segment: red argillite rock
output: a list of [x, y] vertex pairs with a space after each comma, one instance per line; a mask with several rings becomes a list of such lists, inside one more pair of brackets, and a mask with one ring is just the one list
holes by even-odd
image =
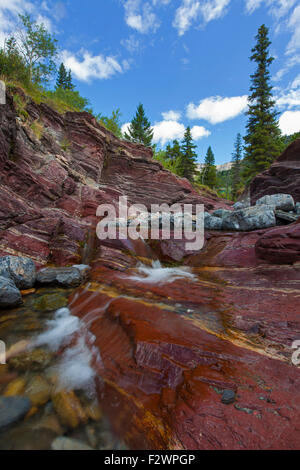
[[268, 231], [257, 240], [255, 248], [257, 257], [260, 259], [265, 260], [273, 264], [291, 264], [300, 262], [300, 217], [297, 222], [291, 225], [276, 228]]
[[[26, 110], [28, 118], [20, 118], [17, 113], [12, 95], [7, 93], [7, 105], [0, 105], [0, 197], [2, 202], [0, 212], [0, 254], [12, 254], [32, 257], [39, 266], [48, 263], [63, 265], [81, 262], [90, 228], [95, 229], [97, 207], [101, 204], [108, 203], [118, 205], [119, 197], [127, 195], [129, 204], [136, 203], [145, 204], [148, 209], [151, 204], [196, 203], [205, 205], [207, 210], [227, 206], [219, 199], [198, 194], [187, 180], [179, 178], [167, 171], [156, 161], [152, 159], [152, 151], [142, 146], [122, 141], [98, 124], [93, 116], [87, 113], [68, 112], [63, 116], [44, 104], [36, 105], [17, 88], [12, 92], [19, 95], [21, 100], [27, 103]], [[42, 125], [42, 135], [39, 139], [33, 131], [35, 121]]]
[[279, 194], [277, 193], [289, 194], [293, 196], [295, 202], [300, 202], [300, 138], [291, 143], [289, 146], [271, 166], [269, 169], [258, 175], [251, 181], [250, 189], [251, 203], [255, 204], [256, 200], [266, 195]]
[[[250, 234], [226, 234], [210, 233], [203, 251], [203, 260], [200, 253], [186, 256], [186, 260], [196, 279], [178, 279], [172, 282], [148, 283], [136, 279], [135, 255], [117, 246], [109, 252], [105, 251], [93, 263], [92, 284], [86, 289], [80, 289], [70, 301], [71, 312], [86, 321], [101, 353], [102, 363], [96, 367], [101, 380], [99, 384], [99, 397], [116, 433], [123, 437], [131, 449], [299, 449], [300, 429], [299, 369], [291, 363], [293, 341], [300, 339], [300, 321], [298, 307], [300, 270], [298, 266], [271, 266], [260, 264], [255, 257], [255, 243], [264, 232], [258, 231]], [[221, 397], [225, 389], [235, 392], [235, 403], [224, 404]], [[118, 263], [109, 262], [109, 255]]]

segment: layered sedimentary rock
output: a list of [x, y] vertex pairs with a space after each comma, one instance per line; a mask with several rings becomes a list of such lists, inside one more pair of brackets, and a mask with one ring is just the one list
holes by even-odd
[[[183, 241], [162, 241], [155, 244], [147, 259], [138, 246], [132, 246], [130, 253], [119, 245], [109, 248], [109, 254], [105, 259], [100, 252], [93, 263], [92, 282], [88, 289], [79, 289], [70, 304], [72, 313], [85, 319], [96, 338], [95, 343], [101, 352], [102, 365], [96, 367], [99, 374], [99, 397], [112, 422], [115, 432], [122, 436], [130, 447], [136, 449], [295, 449], [299, 447], [300, 402], [297, 397], [300, 384], [299, 369], [291, 363], [293, 341], [300, 338], [300, 324], [298, 308], [300, 292], [299, 287], [300, 272], [298, 266], [281, 266], [262, 264], [255, 254], [255, 243], [267, 230], [248, 233], [207, 233], [204, 250], [193, 254], [185, 252]], [[195, 279], [184, 278], [168, 282], [145, 282], [142, 276], [137, 280], [139, 259], [148, 265], [157, 255], [170, 261], [175, 252], [184, 258], [180, 260], [191, 269]], [[234, 403], [225, 404], [222, 399], [225, 390], [230, 390], [234, 397]]]
[[[36, 263], [42, 265], [50, 262], [59, 265], [79, 263], [87, 254], [84, 248], [92, 245], [92, 240], [88, 240], [90, 227], [94, 227], [96, 223], [96, 210], [99, 205], [105, 203], [118, 204], [119, 196], [126, 195], [129, 203], [144, 203], [148, 209], [151, 204], [169, 203], [204, 203], [207, 210], [227, 206], [217, 198], [209, 198], [196, 192], [188, 181], [177, 177], [163, 169], [161, 165], [152, 159], [152, 151], [144, 147], [119, 140], [103, 127], [88, 113], [68, 113], [61, 115], [44, 104], [37, 105], [22, 94], [21, 90], [14, 90], [26, 104], [26, 118], [19, 117], [12, 95], [7, 94], [7, 105], [0, 105], [0, 254], [13, 254], [33, 257]], [[41, 136], [33, 132], [37, 122], [42, 131]]]
[[300, 139], [298, 139], [292, 143], [271, 166], [268, 170], [256, 176], [251, 183], [250, 189], [251, 203], [253, 204], [263, 196], [276, 194], [280, 193], [289, 194], [294, 198], [295, 202], [300, 202]]
[[[153, 161], [150, 150], [118, 140], [95, 122], [93, 117], [85, 113], [71, 113], [61, 116], [46, 106], [28, 102], [26, 109], [29, 116], [27, 123], [18, 120], [11, 96], [7, 96], [7, 105], [0, 108], [0, 194], [2, 201], [0, 212], [0, 254], [19, 254], [32, 257], [37, 265], [52, 264], [65, 265], [83, 262], [91, 264], [90, 282], [77, 290], [70, 300], [71, 313], [84, 319], [87, 327], [95, 336], [95, 344], [99, 349], [103, 363], [97, 363], [99, 397], [116, 433], [120, 434], [131, 448], [178, 449], [299, 449], [300, 431], [299, 369], [292, 363], [293, 341], [300, 339], [299, 298], [300, 267], [296, 262], [298, 225], [245, 232], [206, 231], [204, 249], [194, 252], [186, 249], [185, 240], [107, 240], [101, 243], [95, 238], [96, 210], [100, 203], [117, 203], [119, 195], [127, 195], [130, 202], [148, 205], [155, 203], [204, 203], [207, 210], [226, 208], [226, 204], [198, 194], [187, 181], [175, 177]], [[140, 263], [150, 267], [153, 260], [158, 260], [175, 270], [179, 265], [190, 270], [190, 275], [162, 281], [154, 276], [150, 282], [144, 280]], [[292, 179], [287, 178], [285, 188], [277, 187], [275, 192], [287, 193], [288, 184], [297, 203], [297, 189], [292, 185], [298, 174], [295, 162]], [[30, 126], [35, 120], [43, 124], [43, 136], [38, 140]], [[224, 391], [234, 399], [224, 400]]]

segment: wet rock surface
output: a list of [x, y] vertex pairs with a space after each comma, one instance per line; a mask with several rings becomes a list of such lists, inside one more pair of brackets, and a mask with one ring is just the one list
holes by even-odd
[[25, 397], [16, 397], [18, 396], [10, 397], [0, 397], [0, 432], [4, 431], [14, 424], [19, 420], [24, 417], [31, 407], [31, 403], [29, 399]]
[[57, 285], [63, 287], [74, 287], [78, 286], [83, 282], [86, 270], [73, 267], [68, 267], [66, 268], [44, 268], [39, 271], [37, 275], [37, 283], [41, 285]]
[[0, 257], [0, 276], [5, 277], [12, 279], [18, 289], [29, 289], [33, 287], [36, 279], [36, 270], [35, 263], [29, 258], [20, 257], [12, 256], [6, 256], [4, 257]]
[[10, 307], [14, 307], [18, 305], [22, 304], [22, 299], [20, 291], [17, 288], [12, 280], [6, 277], [4, 277], [0, 276], [0, 308]]

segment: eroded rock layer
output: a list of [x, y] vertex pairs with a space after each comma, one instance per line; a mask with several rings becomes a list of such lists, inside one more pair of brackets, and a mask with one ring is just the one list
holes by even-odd
[[[95, 227], [97, 207], [101, 204], [112, 203], [118, 206], [119, 196], [126, 195], [129, 203], [145, 204], [148, 209], [151, 204], [172, 203], [204, 203], [207, 210], [227, 206], [217, 198], [209, 198], [195, 191], [187, 180], [179, 178], [162, 168], [160, 164], [152, 159], [152, 151], [144, 147], [119, 140], [103, 127], [88, 113], [67, 113], [62, 116], [44, 104], [37, 105], [22, 94], [21, 90], [14, 91], [25, 104], [26, 119], [20, 118], [12, 95], [7, 95], [7, 105], [0, 105], [0, 254], [12, 254], [30, 256], [39, 264], [53, 263], [59, 265], [79, 263], [88, 255], [84, 249], [92, 244], [88, 234], [89, 227]], [[34, 131], [37, 122], [42, 131], [38, 136]]]
[[[300, 275], [299, 266], [270, 266], [260, 264], [255, 255], [255, 243], [265, 232], [259, 231], [248, 234], [207, 234], [207, 241], [203, 253], [185, 256], [185, 263], [191, 267], [196, 279], [179, 279], [169, 283], [146, 283], [142, 280], [130, 279], [136, 271], [139, 249], [125, 252], [119, 246], [115, 248], [113, 259], [119, 261], [109, 263], [109, 258], [98, 257], [93, 265], [92, 284], [86, 289], [81, 289], [71, 301], [71, 311], [85, 320], [96, 337], [96, 343], [100, 350], [103, 363], [98, 370], [100, 378], [99, 395], [110, 417], [116, 432], [121, 434], [131, 448], [214, 449], [299, 449], [300, 430], [299, 369], [291, 363], [293, 341], [300, 337], [299, 303], [300, 297], [299, 283]], [[221, 397], [225, 389], [235, 392], [235, 403], [224, 404]], [[166, 253], [168, 241], [162, 241]]]
[[251, 201], [252, 205], [257, 200], [266, 195], [278, 194], [279, 193], [289, 194], [294, 197], [295, 202], [300, 202], [300, 139], [298, 139], [292, 143], [271, 166], [268, 170], [256, 176], [251, 183], [250, 189]]

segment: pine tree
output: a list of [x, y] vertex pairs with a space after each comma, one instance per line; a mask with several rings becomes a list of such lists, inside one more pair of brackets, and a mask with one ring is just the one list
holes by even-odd
[[65, 67], [63, 63], [61, 63], [58, 73], [58, 75], [56, 85], [57, 88], [66, 89], [67, 89], [68, 81], [68, 75]]
[[196, 145], [193, 142], [193, 140], [190, 127], [187, 127], [181, 145], [176, 166], [176, 172], [179, 176], [184, 177], [192, 181], [196, 170], [196, 165], [197, 155], [195, 152]]
[[236, 137], [236, 140], [234, 146], [234, 152], [232, 156], [232, 160], [233, 164], [232, 169], [232, 195], [234, 199], [236, 198], [238, 189], [241, 183], [241, 171], [242, 149], [242, 138], [240, 133], [238, 133]]
[[280, 153], [280, 132], [277, 120], [277, 114], [274, 108], [275, 104], [272, 95], [272, 87], [270, 84], [270, 76], [269, 67], [275, 59], [269, 55], [269, 47], [271, 43], [268, 37], [268, 28], [263, 24], [259, 29], [256, 38], [257, 42], [255, 46], [252, 50], [251, 61], [256, 62], [257, 68], [255, 72], [251, 77], [251, 83], [248, 109], [247, 114], [248, 118], [247, 129], [247, 134], [244, 138], [246, 144], [245, 149], [245, 162], [244, 175], [249, 178], [266, 169]]
[[66, 81], [66, 89], [70, 90], [74, 90], [74, 86], [72, 81], [72, 77], [71, 70], [70, 68], [67, 74]]
[[210, 188], [214, 188], [216, 186], [217, 180], [217, 173], [215, 163], [215, 159], [214, 155], [210, 146], [209, 145], [205, 158], [205, 166], [202, 173], [202, 184], [203, 184], [210, 187]]
[[153, 138], [153, 130], [150, 122], [146, 117], [144, 108], [142, 104], [139, 104], [137, 108], [136, 115], [132, 120], [128, 129], [128, 132], [125, 132], [124, 135], [125, 139], [134, 142], [142, 144], [147, 147], [151, 147], [152, 142]]

